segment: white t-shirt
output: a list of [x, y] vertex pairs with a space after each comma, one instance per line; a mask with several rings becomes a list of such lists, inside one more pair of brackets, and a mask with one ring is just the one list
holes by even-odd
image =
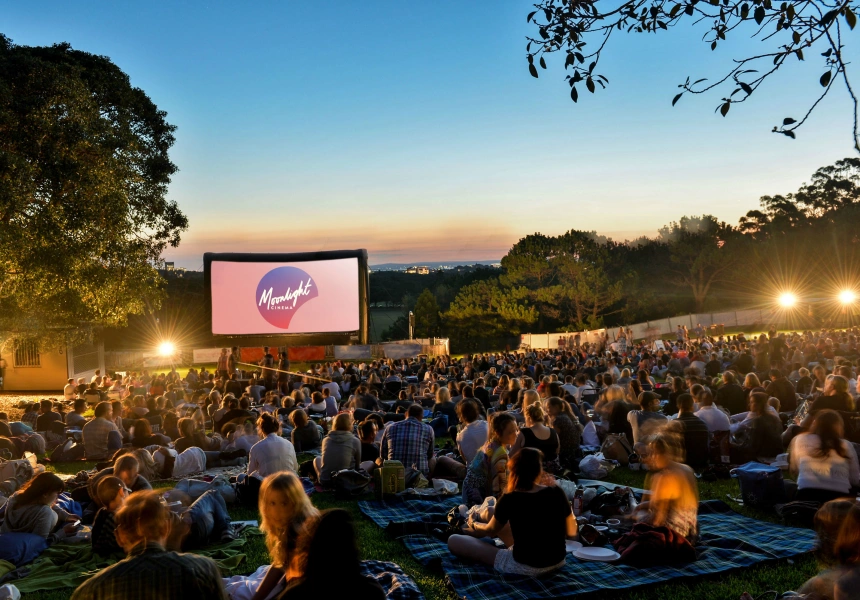
[[[183, 477], [206, 470], [206, 456], [204, 451], [198, 447], [190, 447], [181, 453], [177, 453], [174, 449], [167, 449], [171, 456], [175, 458], [175, 462], [173, 470], [172, 477]], [[156, 452], [153, 456], [154, 460], [163, 468], [165, 460], [164, 455], [160, 452]]]
[[790, 455], [792, 470], [797, 469], [798, 473], [797, 481], [798, 489], [816, 489], [829, 490], [847, 494], [853, 486], [860, 485], [860, 468], [857, 455], [853, 445], [843, 440], [841, 441], [848, 454], [848, 458], [843, 458], [833, 451], [826, 457], [819, 457], [815, 455], [815, 451], [820, 445], [820, 439], [818, 435], [812, 434], [803, 434], [794, 438], [790, 450]]
[[65, 400], [73, 400], [76, 396], [76, 387], [73, 383], [69, 383], [64, 386], [64, 396]]
[[572, 396], [576, 397], [576, 396], [578, 389], [574, 384], [570, 383], [566, 383], [560, 386]]
[[726, 414], [715, 405], [703, 406], [694, 414], [698, 417], [703, 420], [706, 424], [709, 432], [724, 431], [730, 431], [731, 425], [729, 418]]
[[470, 464], [478, 450], [482, 446], [487, 442], [488, 436], [488, 422], [480, 419], [466, 425], [466, 426], [457, 433], [457, 441], [464, 459], [465, 459], [467, 464]]

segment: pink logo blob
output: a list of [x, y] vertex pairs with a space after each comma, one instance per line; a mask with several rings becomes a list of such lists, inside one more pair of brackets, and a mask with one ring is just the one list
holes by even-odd
[[297, 310], [308, 301], [318, 296], [318, 290], [312, 278], [304, 271], [295, 267], [285, 266], [273, 269], [263, 276], [257, 287], [255, 300], [261, 316], [269, 323], [274, 326], [285, 330], [289, 329], [290, 323]]

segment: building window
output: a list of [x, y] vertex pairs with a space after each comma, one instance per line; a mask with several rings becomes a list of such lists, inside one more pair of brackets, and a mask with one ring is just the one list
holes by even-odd
[[37, 343], [33, 341], [16, 341], [14, 352], [14, 367], [41, 367], [39, 347]]

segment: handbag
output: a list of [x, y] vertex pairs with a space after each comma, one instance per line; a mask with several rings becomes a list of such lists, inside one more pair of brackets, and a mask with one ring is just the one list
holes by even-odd
[[349, 499], [354, 498], [363, 494], [370, 483], [372, 479], [367, 473], [353, 469], [343, 469], [332, 474], [331, 481], [334, 488], [336, 499]]
[[633, 447], [627, 439], [625, 433], [618, 433], [614, 434], [608, 434], [601, 447], [600, 451], [606, 459], [615, 460], [623, 466], [627, 466], [629, 462], [629, 457], [634, 451]]

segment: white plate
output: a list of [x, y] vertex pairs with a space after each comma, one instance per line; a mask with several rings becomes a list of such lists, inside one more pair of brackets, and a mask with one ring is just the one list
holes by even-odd
[[600, 532], [606, 531], [608, 530], [608, 526], [595, 525], [594, 528], [596, 530]]
[[573, 552], [574, 556], [583, 560], [588, 560], [606, 562], [611, 562], [620, 558], [620, 554], [607, 548], [601, 547], [584, 547]]
[[582, 548], [583, 546], [581, 543], [573, 540], [565, 540], [566, 553], [572, 553]]

